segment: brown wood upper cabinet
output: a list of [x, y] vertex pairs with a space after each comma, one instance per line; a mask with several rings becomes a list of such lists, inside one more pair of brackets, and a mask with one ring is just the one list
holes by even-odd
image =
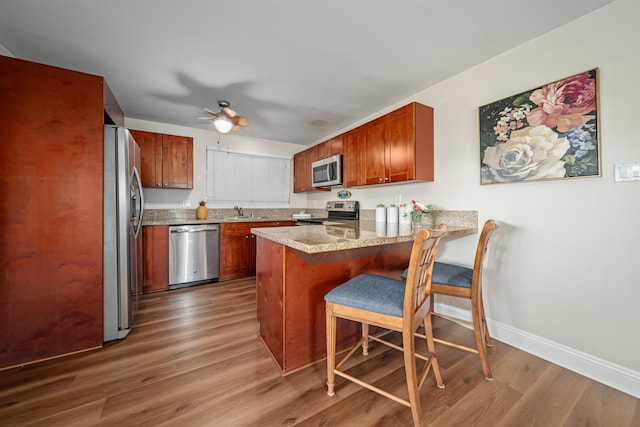
[[311, 179], [311, 163], [307, 161], [309, 152], [305, 150], [294, 155], [294, 193], [306, 192], [312, 190]]
[[193, 138], [182, 136], [168, 135], [144, 131], [130, 130], [141, 149], [141, 178], [143, 187], [193, 189]]
[[302, 192], [321, 191], [324, 189], [315, 188], [312, 186], [311, 165], [314, 161], [326, 158], [338, 154], [343, 154], [343, 136], [339, 135], [305, 150], [294, 155], [294, 193]]
[[411, 103], [364, 125], [364, 140], [365, 151], [364, 156], [365, 184], [370, 185], [408, 181], [434, 181], [433, 120], [433, 108], [417, 103]]
[[315, 149], [315, 157], [313, 161], [322, 159], [338, 154], [343, 154], [343, 139], [342, 135], [338, 135], [311, 148], [310, 150]]
[[316, 160], [328, 157], [335, 154], [343, 154], [343, 181], [344, 187], [375, 185], [408, 181], [434, 181], [434, 141], [433, 108], [415, 102], [402, 107], [340, 135], [297, 154], [294, 157], [294, 192], [307, 192], [316, 190], [311, 186], [311, 163]]
[[344, 146], [343, 171], [343, 182], [345, 187], [362, 186], [366, 184], [366, 180], [364, 164], [365, 142], [365, 127], [363, 125], [349, 131], [343, 136]]

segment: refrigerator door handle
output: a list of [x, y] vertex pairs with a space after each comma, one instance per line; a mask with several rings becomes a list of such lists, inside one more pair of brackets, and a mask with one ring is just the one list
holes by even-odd
[[133, 169], [133, 176], [135, 177], [137, 185], [137, 189], [139, 197], [140, 203], [140, 211], [138, 217], [138, 222], [135, 227], [135, 238], [138, 239], [139, 235], [141, 229], [144, 210], [144, 198], [141, 181], [140, 174], [135, 166]]

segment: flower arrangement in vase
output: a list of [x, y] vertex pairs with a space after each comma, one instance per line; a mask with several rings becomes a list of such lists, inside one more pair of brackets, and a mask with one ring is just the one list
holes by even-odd
[[432, 211], [432, 205], [427, 205], [419, 201], [415, 200], [411, 200], [410, 209], [404, 212], [403, 216], [406, 218], [409, 214], [411, 217], [411, 222], [414, 227], [420, 227], [422, 223], [423, 215]]

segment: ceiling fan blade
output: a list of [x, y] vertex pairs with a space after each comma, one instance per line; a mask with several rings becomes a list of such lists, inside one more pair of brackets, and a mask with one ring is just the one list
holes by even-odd
[[219, 116], [218, 115], [218, 113], [213, 112], [213, 111], [206, 107], [204, 107], [203, 110], [208, 113], [214, 116], [215, 117]]
[[242, 129], [242, 125], [238, 125], [240, 124], [236, 125], [232, 128], [232, 130], [237, 132], [238, 131]]
[[228, 107], [225, 107], [221, 109], [221, 112], [224, 113], [227, 117], [232, 118], [236, 116], [236, 112]]
[[236, 125], [242, 126], [246, 126], [249, 125], [249, 121], [246, 117], [240, 116], [236, 116], [232, 118], [232, 122]]

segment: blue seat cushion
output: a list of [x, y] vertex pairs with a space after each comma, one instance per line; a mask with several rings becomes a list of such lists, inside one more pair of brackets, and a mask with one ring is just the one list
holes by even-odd
[[[446, 263], [436, 262], [434, 264], [432, 279], [432, 283], [440, 284], [462, 288], [470, 289], [471, 285], [473, 270], [470, 268], [458, 266]], [[405, 269], [401, 275], [402, 279], [406, 280], [408, 273], [408, 269]]]
[[403, 309], [405, 289], [405, 283], [401, 281], [377, 275], [369, 274], [361, 274], [328, 292], [324, 297], [325, 301], [387, 315], [398, 317], [403, 317]]

